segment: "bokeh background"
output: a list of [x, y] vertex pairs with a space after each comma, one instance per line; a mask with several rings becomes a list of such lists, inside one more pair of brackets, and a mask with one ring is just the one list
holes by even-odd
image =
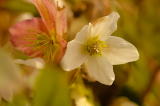
[[[79, 106], [160, 106], [160, 1], [158, 0], [66, 0], [65, 3], [66, 7], [68, 10], [68, 32], [66, 37], [67, 41], [73, 39], [75, 35], [83, 26], [89, 22], [92, 22], [98, 18], [109, 14], [110, 12], [115, 11], [119, 12], [120, 16], [120, 20], [118, 22], [118, 29], [113, 35], [122, 37], [130, 42], [136, 46], [140, 54], [140, 58], [138, 61], [123, 65], [114, 66], [114, 70], [116, 75], [116, 80], [112, 86], [106, 86], [96, 82], [90, 82], [84, 79], [83, 78], [84, 85], [81, 85], [79, 89], [83, 90], [83, 86], [85, 86], [85, 95], [88, 95], [86, 99], [92, 99], [88, 105], [76, 105]], [[10, 35], [8, 31], [11, 25], [23, 20], [36, 16], [38, 17], [39, 15], [37, 11], [33, 5], [29, 0], [0, 0], [0, 65], [0, 89], [3, 88], [3, 90], [0, 90], [0, 96], [5, 95], [5, 98], [8, 91], [4, 92], [4, 83], [1, 83], [7, 76], [8, 78], [8, 73], [13, 73], [12, 70], [22, 70], [22, 69], [18, 69], [12, 68], [13, 64], [13, 60], [19, 58], [24, 59], [28, 58], [24, 54], [14, 49], [9, 41]], [[63, 76], [59, 75], [59, 71], [54, 73], [45, 70], [52, 70], [47, 68], [42, 72], [38, 80], [40, 84], [38, 82], [35, 88], [38, 95], [37, 95], [33, 101], [35, 106], [70, 106], [70, 100], [65, 96], [68, 92], [68, 88], [65, 81]], [[32, 99], [32, 94], [30, 94], [30, 89], [26, 89], [22, 91], [26, 94], [18, 93], [18, 96], [14, 96], [14, 99], [9, 103], [3, 100], [0, 102], [0, 106], [30, 106], [29, 103]], [[23, 72], [21, 72], [23, 78], [25, 77], [26, 79], [32, 77], [32, 73], [30, 68], [23, 67]], [[12, 79], [9, 84], [6, 88], [7, 88], [13, 85], [17, 87], [18, 85], [12, 84], [15, 83], [13, 79], [16, 81], [18, 77]], [[49, 95], [51, 91], [55, 96], [51, 99]], [[46, 104], [51, 101], [55, 103], [51, 103], [52, 105]], [[54, 88], [49, 85], [54, 85], [58, 88]], [[9, 70], [5, 73], [5, 77], [3, 70]], [[54, 92], [58, 90], [60, 91], [56, 94]], [[60, 104], [62, 101], [65, 105]], [[52, 79], [52, 73], [54, 77]]]

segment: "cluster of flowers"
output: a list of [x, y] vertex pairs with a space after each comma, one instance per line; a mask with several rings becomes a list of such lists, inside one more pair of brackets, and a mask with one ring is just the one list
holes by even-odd
[[123, 64], [128, 62], [135, 61], [139, 58], [138, 52], [135, 46], [120, 37], [112, 36], [111, 35], [117, 28], [117, 22], [120, 16], [117, 12], [113, 12], [107, 16], [102, 17], [93, 23], [88, 23], [90, 24], [84, 26], [76, 35], [74, 39], [68, 42], [63, 38], [67, 33], [67, 12], [65, 7], [62, 1], [42, 0], [33, 0], [33, 2], [40, 14], [41, 18], [35, 18], [23, 21], [18, 23], [10, 28], [11, 37], [11, 41], [15, 48], [23, 52], [29, 56], [34, 57], [39, 57], [43, 58], [47, 62], [53, 62], [56, 64], [60, 64], [62, 68], [66, 71], [70, 71], [82, 66], [83, 65], [88, 76], [94, 80], [106, 85], [110, 85], [114, 82], [115, 76], [113, 70], [113, 65]]

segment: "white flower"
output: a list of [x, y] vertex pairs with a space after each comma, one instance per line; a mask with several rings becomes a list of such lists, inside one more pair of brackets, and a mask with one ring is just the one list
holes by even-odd
[[12, 101], [13, 95], [22, 89], [24, 82], [23, 77], [21, 75], [19, 67], [15, 64], [14, 64], [13, 60], [9, 54], [5, 52], [1, 49], [0, 50], [0, 102], [3, 99], [7, 101]]
[[84, 64], [87, 70], [88, 75], [95, 80], [106, 85], [110, 85], [114, 82], [115, 76], [113, 70], [113, 65], [123, 64], [128, 62], [135, 61], [139, 58], [139, 55], [137, 50], [135, 46], [121, 38], [120, 37], [110, 36], [117, 28], [117, 22], [119, 17], [119, 13], [114, 12], [107, 16], [103, 17], [98, 20], [93, 24], [89, 23], [89, 25], [84, 26], [81, 30], [76, 36], [74, 40], [73, 40], [68, 43], [66, 52], [61, 62], [62, 68], [67, 71], [73, 70], [74, 69]]
[[40, 71], [39, 70], [44, 68], [45, 66], [45, 61], [41, 58], [33, 58], [31, 59], [25, 59], [27, 60], [18, 59], [14, 60], [15, 63], [21, 65], [27, 66], [32, 68], [34, 70], [29, 74], [31, 75], [28, 75], [25, 77], [24, 78], [28, 85], [29, 88], [30, 86], [32, 90], [33, 85], [34, 86], [36, 79], [39, 74]]

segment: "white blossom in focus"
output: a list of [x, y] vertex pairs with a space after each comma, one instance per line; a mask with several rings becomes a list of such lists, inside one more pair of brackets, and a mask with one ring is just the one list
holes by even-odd
[[75, 39], [69, 42], [64, 56], [62, 59], [61, 64], [63, 69], [67, 71], [70, 71], [81, 66], [83, 64], [84, 64], [87, 70], [87, 75], [88, 73], [89, 77], [106, 85], [111, 85], [115, 79], [115, 76], [113, 70], [113, 66], [111, 65], [115, 65], [127, 63], [133, 61], [135, 61], [139, 58], [139, 54], [135, 46], [120, 37], [112, 36], [111, 35], [117, 28], [117, 22], [119, 17], [119, 13], [114, 12], [109, 15], [101, 18], [97, 20], [94, 24], [89, 23], [89, 24], [84, 26], [81, 30], [76, 36]]

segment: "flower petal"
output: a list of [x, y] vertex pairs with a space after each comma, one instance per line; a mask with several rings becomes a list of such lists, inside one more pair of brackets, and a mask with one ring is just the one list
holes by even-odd
[[40, 51], [38, 51], [32, 50], [34, 49], [30, 46], [28, 46], [32, 44], [32, 43], [36, 38], [36, 36], [35, 35], [39, 33], [44, 33], [46, 32], [46, 28], [45, 28], [43, 23], [41, 19], [37, 18], [32, 18], [34, 19], [30, 19], [25, 21], [20, 22], [17, 24], [13, 26], [9, 29], [11, 36], [11, 41], [16, 48], [21, 51], [25, 53], [30, 56], [37, 56], [41, 55]]
[[33, 0], [34, 3], [40, 13], [41, 16], [43, 21], [45, 24], [48, 30], [50, 31], [55, 29], [55, 23], [56, 11], [57, 13], [56, 7], [54, 3], [55, 2], [53, 2], [50, 0]]
[[92, 24], [89, 23], [89, 25], [85, 25], [80, 31], [81, 32], [78, 32], [75, 38], [75, 40], [76, 40], [83, 43], [84, 42], [89, 38], [91, 30]]
[[68, 43], [66, 51], [64, 57], [62, 59], [61, 64], [63, 69], [67, 71], [69, 71], [79, 67], [80, 65], [84, 63], [87, 58], [85, 57], [87, 56], [82, 53], [82, 44], [74, 40], [73, 40]]
[[117, 22], [120, 16], [119, 15], [117, 12], [112, 12], [110, 15], [103, 17], [99, 19], [93, 24], [92, 33], [91, 35], [96, 36], [98, 35], [98, 37], [99, 35], [101, 40], [106, 40], [110, 34], [111, 35], [117, 28]]
[[10, 55], [6, 52], [4, 52], [1, 48], [0, 50], [0, 98], [3, 98], [5, 100], [10, 101], [12, 100], [12, 96], [23, 87], [24, 87], [24, 77], [21, 72], [20, 70], [22, 70], [15, 64], [14, 64], [13, 60]]
[[43, 59], [41, 58], [34, 58], [25, 60], [20, 59], [16, 59], [15, 62], [15, 63], [20, 64], [21, 64], [32, 67], [36, 69], [40, 69], [44, 68], [44, 66], [45, 64]]
[[63, 36], [63, 34], [67, 32], [67, 13], [66, 9], [63, 9], [59, 10], [56, 16], [56, 30], [58, 35]]
[[14, 92], [11, 87], [12, 86], [4, 86], [0, 88], [0, 94], [1, 98], [2, 98], [7, 101], [10, 101], [11, 103], [13, 96], [13, 92]]
[[55, 3], [57, 7], [61, 9], [64, 8], [64, 1], [62, 0], [54, 0]]
[[63, 34], [67, 32], [67, 13], [65, 8], [60, 8], [59, 6], [59, 2], [62, 6], [62, 0], [61, 2], [58, 0], [59, 1], [49, 0], [33, 0], [35, 5], [40, 13], [40, 14], [42, 18], [42, 19], [51, 35], [54, 35], [56, 33], [57, 35], [56, 36], [58, 41], [59, 41], [60, 43], [63, 38]]
[[115, 65], [127, 63], [132, 61], [136, 61], [139, 57], [139, 54], [135, 46], [130, 43], [127, 41], [119, 37], [111, 36], [109, 36], [109, 37], [106, 42], [107, 42], [108, 48], [106, 49], [105, 54], [109, 62], [113, 65]]
[[111, 85], [115, 79], [115, 76], [113, 70], [113, 66], [108, 62], [106, 57], [104, 56], [100, 56], [98, 57], [92, 58], [94, 57], [88, 58], [90, 59], [86, 62], [85, 63], [85, 67], [86, 65], [87, 72], [89, 76], [90, 77], [103, 84], [107, 85]]

